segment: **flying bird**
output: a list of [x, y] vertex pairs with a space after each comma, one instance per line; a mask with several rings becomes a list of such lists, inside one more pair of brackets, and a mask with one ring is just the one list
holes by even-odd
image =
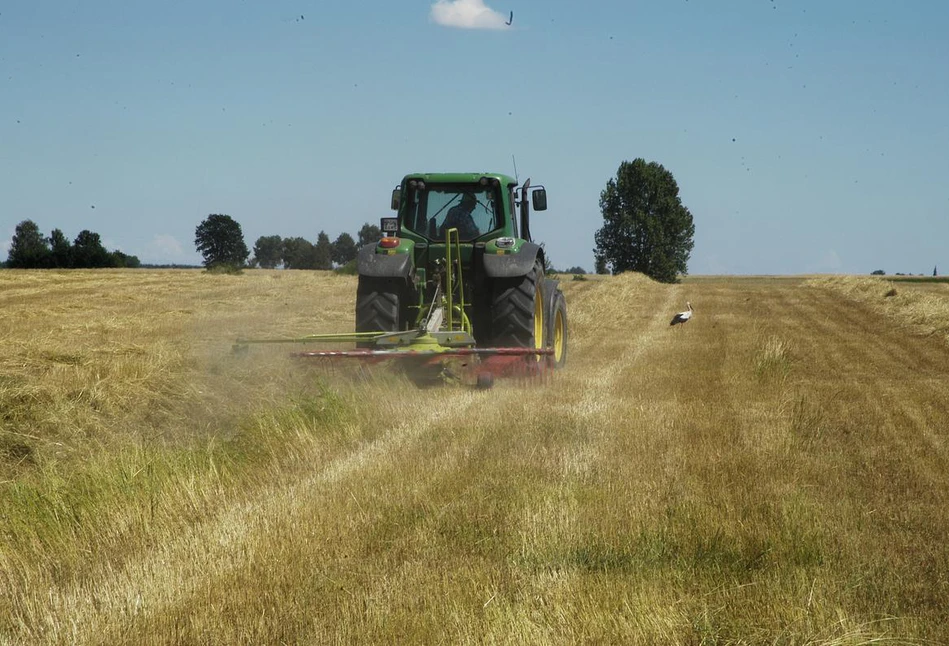
[[688, 309], [684, 311], [677, 313], [672, 319], [669, 326], [673, 326], [679, 324], [683, 324], [689, 321], [693, 314], [693, 309], [690, 302], [687, 302]]
[[505, 24], [509, 26], [512, 24], [513, 20], [513, 10], [512, 12], [511, 10], [509, 19]]

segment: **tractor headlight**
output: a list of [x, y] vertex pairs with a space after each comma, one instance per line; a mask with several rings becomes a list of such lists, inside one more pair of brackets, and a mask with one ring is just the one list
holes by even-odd
[[515, 241], [514, 237], [501, 237], [495, 240], [496, 247], [500, 249], [510, 249], [514, 247]]

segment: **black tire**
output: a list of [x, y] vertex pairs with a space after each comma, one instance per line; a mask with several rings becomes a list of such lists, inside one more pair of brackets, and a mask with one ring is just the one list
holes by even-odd
[[[496, 279], [493, 286], [491, 311], [492, 321], [492, 343], [499, 347], [529, 347], [540, 348], [544, 347], [543, 333], [543, 321], [544, 315], [542, 282], [544, 277], [542, 264], [538, 261], [526, 276], [508, 279]], [[537, 329], [541, 331], [538, 336]], [[539, 315], [540, 321], [536, 320]]]
[[[355, 324], [356, 332], [393, 332], [402, 330], [405, 323], [404, 318], [406, 289], [405, 281], [393, 279], [383, 279], [360, 276], [358, 281], [355, 315]], [[358, 344], [363, 347], [372, 344]]]
[[495, 379], [493, 374], [489, 372], [477, 374], [476, 383], [476, 389], [483, 390], [490, 389], [493, 387]]
[[554, 350], [554, 354], [549, 356], [549, 364], [556, 369], [561, 369], [565, 366], [567, 358], [568, 336], [567, 312], [565, 298], [562, 292], [554, 291], [553, 304], [550, 310], [551, 314], [548, 319], [547, 343], [546, 347]]

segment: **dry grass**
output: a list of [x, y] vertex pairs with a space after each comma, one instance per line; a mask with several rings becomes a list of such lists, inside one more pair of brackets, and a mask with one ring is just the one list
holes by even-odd
[[[242, 276], [209, 276], [196, 272], [0, 272], [2, 354], [0, 392], [0, 643], [550, 643], [813, 644], [942, 643], [949, 641], [948, 483], [949, 350], [938, 338], [913, 336], [871, 307], [789, 279], [704, 279], [666, 287], [634, 275], [565, 283], [571, 329], [570, 366], [547, 384], [505, 383], [485, 392], [454, 387], [418, 390], [401, 378], [378, 370], [365, 382], [344, 371], [294, 364], [278, 348], [230, 357], [229, 342], [240, 334], [283, 335], [350, 328], [355, 280], [308, 272], [249, 272]], [[668, 319], [688, 299], [697, 308], [694, 322], [670, 329]]]
[[881, 278], [843, 276], [815, 278], [808, 281], [809, 285], [833, 290], [854, 301], [868, 305], [875, 311], [883, 313], [902, 324], [914, 333], [939, 336], [949, 343], [949, 283], [928, 281], [924, 279], [914, 279], [888, 280]]

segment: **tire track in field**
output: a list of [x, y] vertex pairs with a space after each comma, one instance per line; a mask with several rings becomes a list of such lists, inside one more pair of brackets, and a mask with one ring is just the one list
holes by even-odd
[[245, 500], [227, 505], [220, 514], [205, 523], [186, 529], [178, 539], [152, 549], [140, 559], [127, 563], [119, 571], [107, 567], [89, 577], [84, 584], [50, 592], [47, 605], [34, 609], [33, 617], [21, 617], [20, 622], [24, 629], [39, 627], [37, 638], [44, 643], [57, 643], [93, 641], [119, 624], [131, 622], [144, 613], [159, 614], [196, 590], [203, 579], [202, 566], [216, 565], [212, 576], [217, 578], [231, 570], [246, 566], [256, 553], [255, 538], [283, 520], [288, 513], [299, 514], [321, 496], [329, 495], [333, 486], [386, 460], [387, 456], [419, 441], [430, 432], [449, 422], [452, 417], [465, 417], [480, 401], [479, 392], [452, 389], [437, 395], [436, 399], [452, 398], [450, 406], [436, 402], [426, 417], [416, 418], [419, 407], [398, 417], [411, 419], [391, 429], [379, 438], [335, 459], [289, 486], [281, 484], [264, 487]]
[[[585, 307], [607, 304], [586, 321], [581, 317], [580, 338], [571, 351], [579, 359], [570, 364], [565, 379], [573, 382], [581, 396], [564, 398], [557, 407], [559, 415], [570, 420], [575, 428], [597, 429], [586, 442], [578, 444], [570, 460], [570, 471], [578, 475], [587, 473], [601, 457], [609, 440], [601, 430], [611, 428], [610, 420], [618, 409], [617, 403], [627, 400], [629, 394], [619, 389], [629, 371], [637, 369], [646, 353], [656, 348], [661, 335], [668, 330], [668, 313], [678, 298], [681, 288], [665, 289], [649, 281], [632, 282], [630, 278], [618, 278], [628, 281], [624, 289], [617, 289], [616, 283], [600, 283], [596, 289], [585, 290], [571, 301], [571, 307], [582, 312]], [[632, 325], [630, 303], [636, 303], [636, 309], [649, 312], [635, 320], [639, 325]]]
[[886, 458], [902, 465], [901, 472], [915, 474], [906, 482], [927, 496], [933, 495], [945, 500], [940, 484], [949, 470], [946, 429], [949, 416], [949, 350], [938, 340], [911, 335], [861, 304], [843, 300], [824, 290], [812, 290], [813, 298], [793, 300], [785, 295], [778, 300], [785, 317], [804, 338], [794, 341], [798, 346], [807, 347], [808, 365], [800, 367], [809, 373], [806, 384], [811, 390], [817, 385], [836, 389], [845, 396], [841, 402], [824, 397], [835, 426], [858, 435], [876, 436], [891, 450]]
[[[608, 344], [617, 347], [609, 362], [600, 364], [589, 372], [594, 375], [590, 378], [585, 371], [583, 380], [586, 392], [583, 400], [591, 402], [595, 399], [608, 400], [601, 395], [618, 380], [619, 373], [640, 359], [646, 350], [653, 347], [660, 334], [668, 329], [667, 319], [679, 297], [682, 287], [678, 286], [665, 290], [649, 281], [632, 287], [642, 287], [642, 294], [632, 289], [625, 294], [616, 289], [615, 283], [602, 283], [602, 289], [583, 290], [573, 307], [582, 307], [584, 302], [608, 299], [614, 302], [605, 311], [597, 314], [597, 320], [588, 322], [585, 336], [581, 338], [579, 351], [572, 347], [574, 354], [585, 353], [598, 358], [605, 354], [603, 347]], [[635, 302], [637, 311], [642, 305], [642, 296], [648, 297], [652, 313], [640, 319], [644, 322], [639, 328], [633, 328], [629, 317], [634, 308], [631, 303]]]
[[[338, 494], [341, 482], [385, 465], [391, 457], [420, 442], [437, 429], [463, 423], [484, 400], [482, 393], [457, 388], [428, 394], [432, 399], [426, 417], [414, 417], [427, 407], [414, 405], [401, 414], [410, 420], [391, 429], [377, 439], [339, 457], [289, 485], [277, 484], [258, 489], [240, 502], [229, 504], [216, 516], [203, 523], [186, 529], [176, 540], [162, 544], [115, 570], [107, 566], [79, 585], [52, 591], [43, 607], [30, 609], [32, 616], [22, 618], [22, 627], [39, 631], [42, 641], [90, 641], [122, 625], [131, 626], [141, 617], [181, 611], [181, 601], [194, 595], [209, 576], [216, 580], [262, 557], [260, 537], [277, 525], [308, 514], [322, 498]], [[676, 296], [671, 290], [646, 326], [634, 338], [621, 316], [618, 323], [624, 335], [621, 350], [607, 363], [590, 370], [593, 379], [583, 378], [582, 409], [605, 411], [620, 372], [639, 359], [665, 326], [666, 311]], [[582, 364], [583, 347], [613, 342], [612, 329], [599, 329], [592, 335], [574, 335], [571, 350], [572, 363]], [[593, 300], [608, 298], [606, 284], [577, 290], [571, 306], [575, 312]], [[523, 398], [523, 389], [502, 387], [495, 390], [491, 403], [503, 409], [505, 400], [514, 401]]]
[[825, 290], [815, 290], [812, 297], [804, 299], [792, 313], [810, 327], [814, 344], [810, 366], [800, 366], [814, 380], [797, 385], [817, 406], [820, 423], [811, 449], [815, 463], [825, 465], [824, 473], [812, 475], [824, 491], [842, 499], [829, 508], [837, 517], [859, 517], [862, 530], [852, 532], [842, 546], [858, 562], [869, 554], [880, 569], [878, 587], [897, 604], [913, 598], [916, 611], [934, 624], [945, 624], [945, 603], [949, 563], [941, 546], [949, 530], [945, 509], [949, 506], [946, 474], [949, 470], [949, 445], [947, 439], [949, 412], [949, 349], [938, 339], [915, 335], [863, 304], [846, 301]]
[[[242, 500], [225, 505], [217, 515], [184, 530], [176, 539], [162, 544], [114, 569], [107, 564], [76, 585], [52, 590], [41, 606], [25, 607], [20, 619], [24, 632], [43, 642], [95, 642], [105, 635], [119, 635], [123, 626], [136, 634], [135, 627], [144, 619], [184, 612], [184, 600], [191, 599], [209, 581], [226, 580], [229, 574], [265, 559], [266, 541], [260, 539], [279, 526], [287, 526], [311, 514], [325, 500], [345, 490], [343, 483], [378, 469], [394, 468], [392, 461], [440, 429], [461, 425], [484, 403], [484, 393], [451, 388], [422, 395], [428, 406], [413, 402], [403, 404], [403, 411], [391, 411], [393, 417], [411, 420], [387, 430], [381, 437], [302, 475], [292, 485], [272, 484], [246, 494]], [[583, 385], [579, 409], [607, 414], [618, 379], [629, 366], [639, 361], [666, 327], [667, 312], [675, 301], [678, 288], [666, 292], [649, 283], [629, 287], [634, 291], [640, 287], [650, 302], [662, 301], [642, 326], [631, 328], [625, 314], [629, 304], [616, 294], [614, 285], [592, 283], [568, 292], [571, 310], [582, 320], [581, 311], [598, 303], [608, 302], [611, 321], [601, 321], [571, 337], [571, 364], [555, 378]], [[492, 405], [502, 409], [524, 398], [524, 388], [506, 386], [493, 390]], [[598, 352], [600, 357], [610, 356], [610, 360], [592, 367], [583, 354], [606, 345], [617, 345], [617, 353]], [[458, 436], [449, 451], [461, 451], [472, 438]], [[577, 457], [580, 462], [596, 460], [596, 446], [590, 446], [592, 452]]]
[[[623, 398], [624, 394], [615, 392], [624, 374], [640, 362], [645, 352], [655, 347], [661, 333], [668, 329], [667, 316], [682, 289], [678, 286], [667, 290], [648, 280], [621, 276], [609, 282], [584, 284], [585, 289], [579, 294], [568, 293], [568, 298], [576, 296], [569, 305], [582, 314], [579, 318], [579, 339], [574, 335], [570, 356], [575, 357], [565, 378], [575, 381], [582, 394], [577, 402], [565, 402], [563, 412], [579, 420], [590, 422], [589, 416], [605, 417], [610, 414], [617, 398]], [[632, 313], [643, 311], [649, 312], [632, 320]]]
[[843, 379], [858, 377], [880, 389], [891, 390], [901, 382], [912, 383], [914, 387], [910, 395], [910, 403], [917, 411], [922, 403], [935, 404], [944, 413], [947, 390], [945, 385], [949, 370], [949, 349], [935, 340], [912, 335], [893, 326], [886, 318], [863, 307], [821, 294], [816, 298], [790, 305], [795, 311], [795, 318], [799, 318], [820, 342], [812, 356], [812, 361], [822, 362]]

